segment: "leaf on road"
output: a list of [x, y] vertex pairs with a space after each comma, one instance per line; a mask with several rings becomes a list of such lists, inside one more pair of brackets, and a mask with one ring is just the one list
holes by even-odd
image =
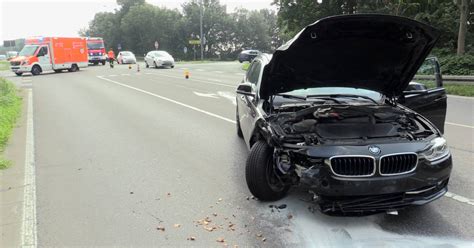
[[186, 239], [192, 241], [196, 240], [196, 237], [195, 236], [191, 236]]
[[263, 234], [261, 233], [259, 233], [255, 236], [259, 237], [263, 237]]
[[226, 242], [224, 241], [226, 240], [222, 237], [219, 238], [215, 241], [222, 243]]
[[217, 213], [213, 213], [213, 216], [217, 217]]
[[220, 198], [218, 200], [219, 202], [223, 200], [224, 199]]
[[262, 242], [265, 242], [266, 240], [266, 238], [262, 238]]
[[181, 227], [181, 224], [174, 224], [174, 227], [177, 228]]

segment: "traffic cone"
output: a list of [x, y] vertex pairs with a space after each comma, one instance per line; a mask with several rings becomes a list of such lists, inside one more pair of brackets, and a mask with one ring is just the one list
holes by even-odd
[[137, 72], [140, 72], [140, 67], [138, 63], [137, 64]]
[[186, 70], [184, 73], [186, 79], [189, 79], [190, 74], [189, 71]]

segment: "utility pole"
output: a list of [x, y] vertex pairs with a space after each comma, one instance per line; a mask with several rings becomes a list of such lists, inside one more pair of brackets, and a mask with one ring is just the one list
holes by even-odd
[[203, 9], [204, 7], [203, 0], [200, 0], [200, 38], [201, 56], [201, 61], [204, 60], [204, 44], [203, 44], [205, 40], [203, 36]]

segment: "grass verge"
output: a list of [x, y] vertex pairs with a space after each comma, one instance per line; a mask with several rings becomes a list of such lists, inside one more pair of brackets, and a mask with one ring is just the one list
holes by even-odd
[[10, 166], [11, 162], [3, 158], [2, 154], [6, 146], [15, 124], [21, 112], [22, 98], [18, 95], [16, 87], [10, 82], [5, 79], [0, 77], [0, 169], [4, 169]]
[[0, 71], [2, 71], [9, 70], [9, 67], [10, 65], [8, 61], [0, 61]]

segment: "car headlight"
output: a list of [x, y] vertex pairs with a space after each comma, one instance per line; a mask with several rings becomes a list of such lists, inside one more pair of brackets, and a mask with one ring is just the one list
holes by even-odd
[[445, 139], [441, 137], [436, 137], [438, 138], [433, 139], [430, 143], [427, 150], [423, 151], [420, 155], [422, 156], [430, 162], [438, 160], [445, 157], [449, 155], [449, 149], [447, 143]]

